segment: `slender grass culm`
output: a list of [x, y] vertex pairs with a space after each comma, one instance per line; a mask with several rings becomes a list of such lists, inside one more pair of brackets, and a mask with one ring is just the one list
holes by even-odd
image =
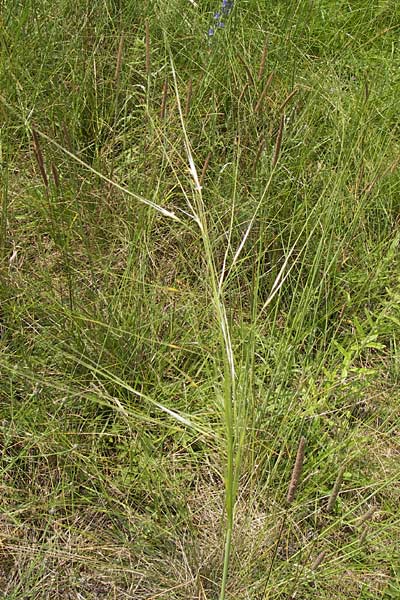
[[148, 78], [150, 77], [151, 71], [151, 48], [150, 31], [150, 27], [148, 18], [146, 18], [145, 23], [145, 71]]
[[165, 78], [162, 90], [162, 96], [160, 110], [160, 119], [163, 120], [165, 119], [168, 94], [168, 80], [169, 79]]
[[[236, 493], [237, 469], [235, 451], [235, 420], [234, 416], [236, 397], [236, 381], [235, 364], [230, 331], [226, 310], [221, 290], [218, 281], [218, 275], [212, 251], [208, 229], [207, 216], [202, 196], [202, 188], [195, 164], [186, 128], [182, 109], [173, 59], [170, 55], [171, 66], [174, 82], [177, 102], [185, 144], [185, 149], [190, 173], [194, 183], [193, 204], [189, 201], [189, 208], [194, 210], [192, 215], [199, 229], [201, 235], [209, 280], [217, 322], [220, 330], [224, 377], [223, 388], [224, 407], [223, 411], [226, 435], [226, 451], [227, 459], [225, 485], [225, 502], [226, 520], [223, 570], [219, 600], [224, 600], [227, 586], [232, 539], [234, 524], [234, 516]], [[202, 180], [208, 163], [208, 158], [203, 169]]]

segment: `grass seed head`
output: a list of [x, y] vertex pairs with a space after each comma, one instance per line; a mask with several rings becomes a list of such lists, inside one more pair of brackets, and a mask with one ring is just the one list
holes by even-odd
[[49, 184], [48, 179], [46, 172], [44, 160], [43, 155], [41, 149], [39, 137], [35, 129], [32, 126], [32, 133], [35, 157], [38, 164], [39, 170], [43, 181], [46, 188], [48, 188]]
[[328, 501], [327, 507], [326, 509], [328, 513], [332, 512], [333, 509], [336, 503], [336, 502], [340, 489], [342, 483], [343, 477], [345, 470], [345, 466], [343, 465], [340, 469], [332, 490], [331, 494]]
[[300, 479], [301, 474], [302, 470], [305, 452], [306, 439], [305, 437], [301, 437], [298, 447], [297, 452], [295, 463], [292, 473], [292, 475], [288, 490], [287, 497], [287, 502], [289, 505], [293, 502]]

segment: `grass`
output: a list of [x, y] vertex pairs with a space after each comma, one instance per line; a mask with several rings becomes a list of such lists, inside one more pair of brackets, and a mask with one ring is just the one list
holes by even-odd
[[[76, 3], [41, 0], [4, 4], [1, 18], [0, 105], [1, 228], [0, 241], [0, 437], [1, 441], [0, 590], [6, 600], [125, 598], [289, 600], [398, 598], [400, 593], [398, 431], [400, 298], [399, 235], [398, 44], [400, 7], [390, 1], [261, 3], [240, 1], [210, 44], [206, 35], [219, 4], [186, 0]], [[296, 456], [301, 438], [305, 441], [302, 469]]]

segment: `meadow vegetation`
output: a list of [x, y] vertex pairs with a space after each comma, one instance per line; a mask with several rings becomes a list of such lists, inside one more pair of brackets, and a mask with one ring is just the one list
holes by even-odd
[[399, 439], [400, 321], [400, 188], [399, 183], [400, 3], [394, 0], [284, 0], [237, 0], [222, 26], [208, 36], [219, 2], [208, 0], [100, 0], [73, 2], [62, 0], [3, 1], [0, 19], [0, 454], [1, 458], [0, 592], [6, 600], [60, 599], [273, 600], [400, 599]]

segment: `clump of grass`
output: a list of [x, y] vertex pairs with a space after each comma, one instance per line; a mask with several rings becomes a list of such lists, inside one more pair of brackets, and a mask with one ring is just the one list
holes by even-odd
[[[251, 599], [300, 597], [339, 598], [379, 597], [399, 588], [395, 544], [399, 536], [396, 446], [399, 312], [398, 156], [396, 66], [392, 51], [400, 13], [391, 6], [344, 11], [332, 5], [323, 10], [238, 4], [210, 45], [206, 36], [214, 8], [181, 0], [165, 4], [139, 2], [128, 5], [86, 6], [44, 1], [3, 8], [0, 72], [1, 271], [0, 290], [0, 420], [2, 493], [0, 590], [6, 598], [131, 597]], [[307, 469], [301, 472], [307, 438]]]

